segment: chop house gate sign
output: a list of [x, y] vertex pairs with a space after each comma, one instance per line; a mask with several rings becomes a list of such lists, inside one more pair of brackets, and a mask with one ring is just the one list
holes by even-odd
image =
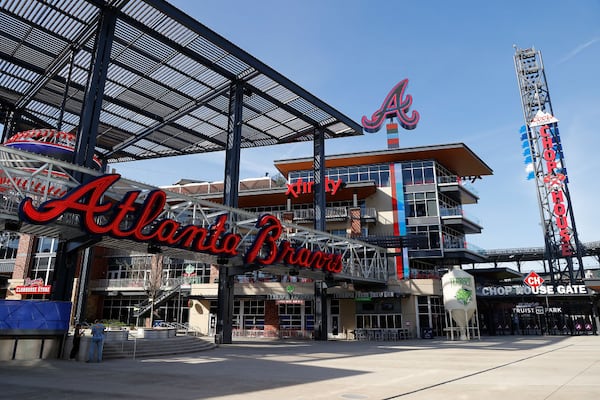
[[[22, 220], [36, 224], [49, 224], [68, 212], [80, 214], [82, 228], [93, 235], [108, 235], [118, 239], [128, 239], [173, 247], [220, 256], [230, 257], [238, 255], [238, 247], [242, 239], [240, 234], [226, 232], [227, 215], [218, 216], [215, 222], [207, 228], [191, 225], [182, 225], [174, 219], [158, 219], [165, 207], [167, 196], [163, 190], [154, 190], [149, 193], [143, 203], [136, 203], [141, 191], [128, 191], [120, 201], [103, 201], [106, 191], [120, 178], [120, 174], [108, 174], [99, 177], [74, 189], [61, 198], [50, 200], [36, 207], [31, 198], [25, 198], [20, 204], [19, 215]], [[303, 268], [310, 268], [332, 273], [342, 272], [342, 255], [293, 247], [289, 241], [283, 240], [276, 244], [283, 231], [281, 223], [274, 215], [266, 214], [258, 218], [256, 225], [258, 231], [254, 241], [243, 256], [246, 264], [268, 265], [278, 263], [282, 263]], [[100, 215], [106, 218], [102, 225], [97, 222]], [[128, 224], [124, 221], [134, 221]]]

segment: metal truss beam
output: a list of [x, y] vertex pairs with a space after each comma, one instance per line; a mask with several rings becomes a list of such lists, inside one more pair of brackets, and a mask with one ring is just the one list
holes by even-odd
[[[12, 225], [20, 225], [20, 232], [43, 236], [72, 239], [82, 236], [78, 215], [67, 214], [58, 221], [47, 226], [18, 223], [18, 206], [25, 197], [31, 197], [37, 206], [45, 201], [60, 197], [82, 183], [75, 175], [96, 177], [103, 174], [99, 171], [78, 166], [44, 156], [0, 146], [0, 222], [8, 222]], [[345, 239], [316, 230], [281, 221], [283, 231], [279, 241], [286, 240], [296, 247], [305, 247], [313, 251], [342, 254], [343, 266], [342, 272], [334, 275], [333, 280], [370, 283], [385, 283], [388, 279], [386, 249], [349, 238]], [[245, 254], [259, 230], [256, 226], [258, 215], [231, 207], [164, 190], [167, 195], [167, 202], [159, 218], [172, 219], [183, 224], [207, 227], [213, 224], [217, 217], [225, 213], [232, 217], [228, 220], [231, 232], [239, 234], [242, 238], [238, 246], [238, 254]], [[121, 177], [106, 193], [112, 198], [121, 199], [129, 191], [140, 191], [139, 202], [143, 201], [149, 193], [159, 188]], [[192, 251], [165, 247], [161, 249], [163, 254], [186, 259], [200, 259], [208, 263], [217, 264], [217, 257]], [[124, 240], [102, 238], [100, 245], [110, 247], [122, 247], [138, 251], [146, 251], [147, 244]], [[266, 266], [265, 270], [284, 274], [294, 268], [288, 265], [279, 264]], [[300, 274], [316, 279], [326, 279], [326, 273], [303, 268]], [[227, 265], [231, 267], [244, 266], [240, 256], [228, 259]]]

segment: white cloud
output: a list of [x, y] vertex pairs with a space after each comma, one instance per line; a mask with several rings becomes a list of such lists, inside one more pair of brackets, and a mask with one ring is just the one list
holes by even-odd
[[559, 64], [563, 63], [568, 61], [587, 48], [593, 45], [598, 42], [600, 42], [600, 37], [596, 37], [589, 41], [578, 46], [569, 53], [566, 56], [559, 60]]

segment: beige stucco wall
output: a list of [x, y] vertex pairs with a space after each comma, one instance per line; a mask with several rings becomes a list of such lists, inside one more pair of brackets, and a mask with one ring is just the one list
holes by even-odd
[[375, 194], [366, 199], [365, 206], [368, 208], [373, 208], [377, 209], [377, 223], [375, 227], [370, 230], [370, 234], [393, 234], [393, 215], [391, 195], [391, 187], [380, 187]]
[[210, 314], [209, 316], [210, 308], [210, 300], [202, 299], [204, 300], [190, 300], [189, 313], [189, 323], [190, 327], [194, 330], [199, 330], [203, 334], [209, 334], [209, 330]]

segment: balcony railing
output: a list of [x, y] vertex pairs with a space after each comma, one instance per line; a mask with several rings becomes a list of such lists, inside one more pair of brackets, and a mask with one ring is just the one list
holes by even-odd
[[[344, 219], [348, 217], [348, 211], [346, 207], [326, 207], [325, 212], [326, 218], [331, 219], [337, 219], [339, 218]], [[313, 220], [315, 217], [314, 209], [306, 209], [294, 210], [294, 220]]]
[[442, 273], [442, 272], [434, 270], [428, 269], [421, 269], [411, 268], [410, 271], [410, 278], [413, 279], [441, 279]]
[[457, 207], [440, 207], [440, 214], [442, 217], [447, 216], [459, 216], [474, 223], [478, 225], [480, 225], [479, 219], [465, 212], [463, 208], [459, 206], [455, 206]]
[[457, 184], [464, 188], [464, 189], [477, 196], [478, 196], [478, 192], [473, 186], [469, 184], [464, 182], [461, 178], [455, 175], [450, 175], [448, 176], [438, 176], [437, 179], [438, 184]]
[[[326, 219], [345, 219], [349, 218], [349, 207], [326, 207], [325, 211]], [[293, 210], [294, 216], [294, 221], [309, 221], [314, 220], [315, 216], [314, 208], [305, 209]], [[377, 208], [361, 208], [361, 219], [370, 219], [377, 220]], [[281, 219], [283, 212], [279, 211], [276, 215]]]
[[[102, 290], [131, 289], [129, 290], [145, 290], [149, 288], [151, 282], [147, 279], [127, 278], [123, 279], [103, 279], [91, 280], [89, 285], [91, 289]], [[161, 283], [160, 290], [167, 290], [178, 286], [186, 282], [185, 278], [180, 277], [178, 278], [171, 278], [167, 279]]]
[[453, 237], [445, 236], [443, 241], [444, 249], [455, 249], [453, 250], [460, 249], [467, 250], [481, 255], [485, 255], [485, 250], [481, 248], [466, 241], [464, 237]]

